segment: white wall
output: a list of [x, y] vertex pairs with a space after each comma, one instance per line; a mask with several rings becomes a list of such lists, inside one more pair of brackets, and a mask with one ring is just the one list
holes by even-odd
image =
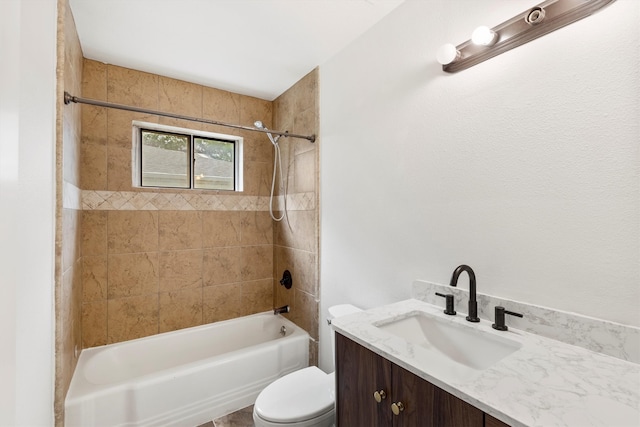
[[0, 271], [0, 426], [53, 426], [54, 342], [53, 311], [54, 268], [55, 168], [56, 3], [52, 0], [0, 0]]
[[[331, 304], [349, 302], [367, 308], [409, 298], [412, 279], [448, 283], [454, 267], [465, 262], [476, 270], [478, 292], [640, 326], [640, 126], [640, 1], [619, 0], [592, 16], [457, 74], [445, 74], [435, 60], [435, 53], [440, 44], [464, 42], [477, 25], [494, 26], [540, 2], [522, 0], [408, 0], [383, 21], [320, 68], [321, 136], [321, 318]], [[321, 367], [331, 369], [327, 322], [321, 322]]]

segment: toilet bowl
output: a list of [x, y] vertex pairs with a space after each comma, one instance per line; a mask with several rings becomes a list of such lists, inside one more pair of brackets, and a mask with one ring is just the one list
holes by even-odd
[[[254, 405], [253, 418], [256, 427], [330, 427], [334, 425], [335, 419], [335, 373], [326, 373], [315, 366], [311, 366], [291, 373], [280, 378], [269, 385], [259, 394]], [[330, 307], [328, 311], [330, 319], [362, 311], [349, 303]], [[332, 332], [331, 337], [332, 351], [335, 351], [335, 340]]]

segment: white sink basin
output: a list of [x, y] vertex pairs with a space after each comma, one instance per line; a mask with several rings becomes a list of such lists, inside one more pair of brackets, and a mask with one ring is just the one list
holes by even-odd
[[476, 324], [467, 325], [457, 323], [447, 319], [441, 319], [433, 315], [421, 312], [412, 314], [399, 320], [378, 322], [375, 326], [388, 333], [401, 338], [419, 347], [416, 359], [423, 361], [437, 372], [454, 379], [463, 379], [470, 375], [486, 369], [510, 354], [521, 348], [522, 344], [506, 337], [501, 337], [483, 330]]

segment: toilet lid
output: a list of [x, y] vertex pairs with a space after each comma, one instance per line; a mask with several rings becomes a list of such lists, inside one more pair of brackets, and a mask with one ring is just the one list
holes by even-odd
[[314, 366], [299, 370], [278, 379], [265, 388], [259, 395], [255, 403], [254, 410], [260, 418], [268, 421], [286, 423], [299, 422], [317, 417], [333, 409], [335, 400], [334, 381], [334, 376], [326, 373]]

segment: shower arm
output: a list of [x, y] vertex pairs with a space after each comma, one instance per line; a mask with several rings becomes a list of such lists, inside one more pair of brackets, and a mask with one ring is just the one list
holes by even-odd
[[267, 133], [288, 138], [294, 138], [305, 139], [314, 144], [316, 138], [315, 134], [311, 135], [303, 135], [290, 133], [286, 131], [284, 132], [233, 124], [217, 121], [187, 116], [148, 109], [96, 100], [73, 96], [67, 92], [64, 92], [64, 104], [77, 103], [129, 111], [161, 116], [196, 122], [233, 128], [256, 132]]

